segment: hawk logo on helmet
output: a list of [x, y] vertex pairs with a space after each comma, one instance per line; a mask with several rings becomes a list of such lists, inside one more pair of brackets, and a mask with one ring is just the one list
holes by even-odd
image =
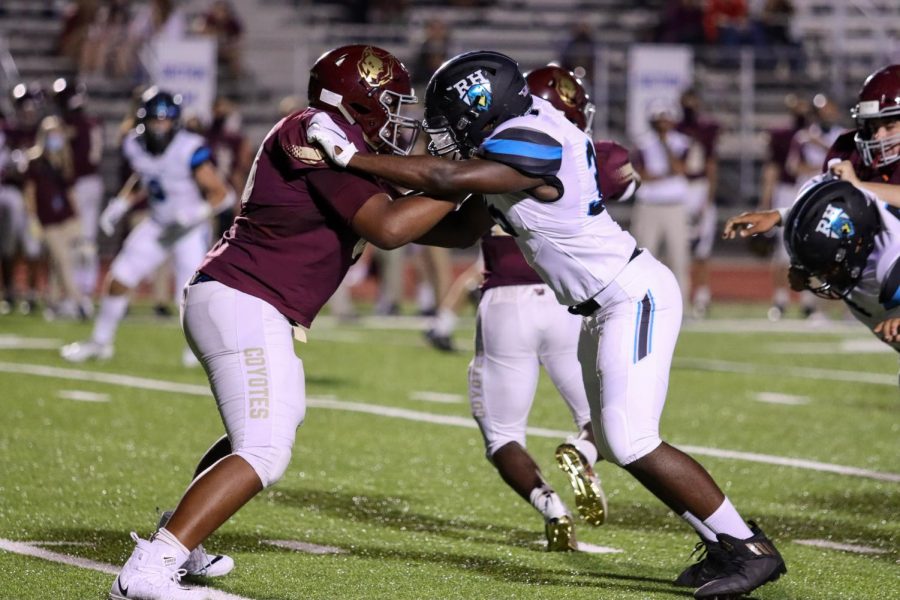
[[574, 80], [568, 77], [561, 77], [557, 84], [557, 92], [562, 102], [566, 105], [572, 107], [576, 106], [578, 88]]
[[854, 237], [855, 229], [852, 221], [845, 211], [830, 204], [829, 204], [825, 210], [821, 219], [816, 227], [816, 232], [821, 233], [827, 237], [834, 239], [840, 239]]
[[459, 93], [459, 98], [463, 100], [477, 111], [482, 112], [486, 111], [490, 108], [492, 101], [492, 94], [491, 83], [484, 75], [483, 71], [480, 69], [460, 80], [447, 89], [454, 89]]
[[359, 73], [366, 84], [374, 88], [383, 86], [393, 79], [393, 63], [389, 57], [383, 57], [378, 56], [372, 47], [366, 47], [363, 52], [362, 57], [357, 65]]

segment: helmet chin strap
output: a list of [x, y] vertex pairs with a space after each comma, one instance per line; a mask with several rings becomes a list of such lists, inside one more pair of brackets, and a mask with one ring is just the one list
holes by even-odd
[[319, 100], [326, 104], [337, 108], [342, 115], [347, 119], [350, 124], [355, 124], [356, 122], [354, 118], [349, 113], [344, 106], [342, 101], [343, 99], [342, 95], [333, 92], [323, 88], [320, 93]]

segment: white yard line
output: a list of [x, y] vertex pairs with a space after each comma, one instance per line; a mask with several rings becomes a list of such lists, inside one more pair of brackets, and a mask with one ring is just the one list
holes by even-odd
[[86, 402], [109, 402], [110, 398], [109, 394], [98, 393], [80, 390], [59, 390], [57, 396], [63, 399]]
[[315, 555], [334, 554], [343, 554], [347, 551], [338, 547], [330, 546], [326, 546], [295, 540], [263, 540], [261, 543], [277, 547]]
[[771, 404], [792, 405], [802, 405], [810, 403], [810, 398], [806, 396], [793, 395], [774, 392], [767, 392], [763, 391], [752, 394], [751, 397], [757, 401]]
[[[55, 552], [40, 547], [36, 544], [47, 544], [47, 542], [18, 542], [0, 538], [0, 550], [41, 559], [57, 563], [96, 571], [113, 576], [117, 575], [121, 567], [88, 559]], [[253, 600], [249, 598], [202, 586], [191, 586], [199, 589], [203, 589], [208, 600]]]
[[461, 394], [446, 393], [427, 391], [414, 391], [409, 394], [409, 398], [413, 400], [419, 400], [427, 402], [451, 404], [463, 402], [464, 398]]
[[[0, 362], [0, 372], [4, 372], [106, 383], [128, 387], [180, 393], [208, 397], [211, 391], [205, 386], [179, 383], [105, 373], [18, 363]], [[831, 473], [891, 482], [900, 482], [900, 474], [876, 471], [841, 465], [788, 457], [679, 444], [680, 448], [689, 453], [727, 459], [738, 460]], [[331, 399], [311, 397], [307, 399], [308, 406], [362, 413], [428, 423], [476, 429], [478, 425], [470, 418], [435, 414], [392, 407]], [[528, 428], [528, 434], [533, 436], [563, 439], [572, 432], [539, 428]]]
[[836, 370], [794, 366], [781, 364], [777, 365], [766, 365], [750, 363], [744, 363], [712, 359], [681, 357], [675, 357], [674, 362], [675, 368], [734, 373], [756, 374], [768, 376], [779, 375], [804, 378], [820, 381], [838, 381], [879, 385], [898, 386], [897, 374], [892, 374]]
[[44, 338], [35, 338], [23, 337], [15, 335], [0, 335], [0, 349], [38, 349], [42, 350], [51, 349], [57, 349], [62, 345], [62, 341], [58, 339]]
[[843, 543], [835, 542], [827, 540], [817, 539], [809, 539], [805, 540], [794, 540], [794, 542], [803, 545], [828, 549], [838, 550], [862, 554], [886, 554], [887, 550], [867, 546]]

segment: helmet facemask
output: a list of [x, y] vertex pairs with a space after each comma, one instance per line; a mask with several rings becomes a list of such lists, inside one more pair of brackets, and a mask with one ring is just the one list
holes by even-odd
[[378, 132], [378, 136], [382, 143], [390, 148], [393, 153], [404, 156], [410, 154], [415, 145], [421, 125], [417, 119], [402, 114], [403, 105], [416, 105], [418, 101], [414, 94], [406, 95], [390, 90], [383, 90], [379, 98], [379, 102], [384, 108], [388, 116], [387, 120]]
[[[874, 168], [879, 169], [900, 159], [900, 111], [899, 114], [877, 118], [859, 118], [859, 128], [854, 137], [858, 150], [865, 164]], [[888, 126], [893, 123], [898, 123], [893, 127], [898, 132], [880, 139], [874, 139], [879, 128]]]

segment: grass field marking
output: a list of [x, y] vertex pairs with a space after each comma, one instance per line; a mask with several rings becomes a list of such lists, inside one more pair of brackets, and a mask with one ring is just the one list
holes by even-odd
[[806, 396], [793, 395], [774, 392], [768, 392], [764, 391], [751, 394], [751, 396], [754, 400], [765, 403], [787, 405], [802, 405], [810, 403], [810, 398]]
[[897, 374], [870, 373], [785, 365], [768, 365], [736, 362], [713, 359], [682, 357], [675, 357], [674, 362], [675, 368], [734, 373], [781, 375], [811, 379], [819, 381], [824, 380], [881, 385], [898, 386]]
[[[612, 554], [623, 553], [624, 550], [612, 547], [598, 545], [582, 542], [576, 542], [578, 551], [590, 554]], [[543, 540], [539, 540], [534, 543], [543, 547], [546, 549], [547, 545], [547, 542]]]
[[[0, 549], [8, 552], [37, 558], [53, 562], [96, 571], [113, 576], [118, 574], [121, 567], [88, 559], [55, 552], [41, 548], [36, 544], [47, 544], [47, 542], [18, 542], [0, 538]], [[208, 600], [253, 600], [246, 597], [228, 593], [203, 586], [190, 586], [204, 590]]]
[[414, 391], [409, 394], [409, 398], [413, 400], [419, 400], [427, 402], [450, 404], [461, 403], [464, 399], [462, 395], [458, 394], [427, 391]]
[[109, 402], [111, 397], [107, 394], [91, 392], [82, 390], [59, 390], [57, 396], [63, 399], [86, 402]]
[[[82, 371], [21, 363], [0, 363], [0, 372], [22, 373], [40, 376], [95, 381], [138, 388], [166, 391], [208, 397], [211, 391], [205, 386], [178, 383], [98, 372]], [[900, 474], [878, 471], [789, 457], [677, 444], [679, 448], [689, 453], [727, 459], [740, 460], [865, 478], [883, 481], [900, 483]], [[477, 425], [472, 418], [434, 414], [392, 407], [331, 399], [308, 397], [307, 402], [310, 407], [335, 409], [444, 425], [476, 429]], [[540, 437], [565, 438], [572, 432], [529, 427], [527, 434]]]
[[895, 352], [891, 347], [876, 338], [872, 337], [865, 339], [848, 338], [833, 342], [794, 342], [774, 343], [765, 345], [768, 351], [777, 354], [803, 355], [808, 354], [830, 355], [841, 354], [890, 354]]
[[885, 550], [868, 546], [842, 543], [819, 539], [807, 539], [799, 540], [794, 540], [794, 543], [815, 547], [838, 550], [862, 554], [884, 554], [888, 552]]
[[62, 344], [62, 340], [47, 338], [37, 338], [23, 337], [16, 335], [0, 335], [0, 349], [36, 349], [43, 350], [59, 348]]
[[295, 540], [263, 540], [260, 543], [305, 553], [318, 555], [331, 554], [343, 554], [347, 551], [338, 547], [330, 546], [326, 546]]
[[795, 319], [789, 319], [773, 322], [765, 318], [749, 319], [720, 319], [698, 320], [686, 322], [681, 329], [686, 332], [697, 333], [769, 333], [773, 334], [786, 333], [821, 334], [844, 334], [859, 335], [864, 338], [867, 333], [871, 335], [865, 327], [857, 321], [831, 320], [813, 323], [807, 320]]

